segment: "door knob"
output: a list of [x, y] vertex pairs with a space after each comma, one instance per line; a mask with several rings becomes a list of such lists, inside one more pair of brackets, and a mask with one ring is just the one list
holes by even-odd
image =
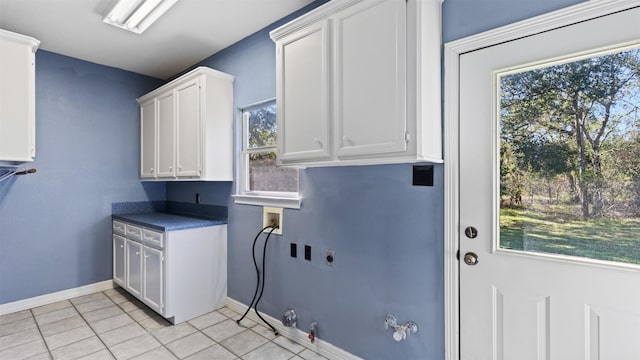
[[469, 252], [465, 254], [464, 259], [465, 264], [470, 265], [476, 265], [478, 262], [478, 257], [475, 253], [471, 252]]

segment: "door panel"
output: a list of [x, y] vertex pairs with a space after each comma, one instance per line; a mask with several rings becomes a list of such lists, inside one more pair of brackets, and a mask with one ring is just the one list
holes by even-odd
[[157, 177], [175, 177], [175, 171], [174, 167], [175, 163], [175, 121], [174, 98], [173, 91], [163, 95], [158, 98], [158, 137], [157, 152], [158, 156], [157, 160], [158, 164]]
[[365, 1], [335, 15], [335, 38], [336, 60], [335, 79], [335, 97], [337, 125], [335, 138], [337, 155], [342, 158], [352, 156], [390, 153], [406, 151], [407, 145], [405, 136], [407, 129], [405, 89], [406, 37], [406, 2], [397, 0]]
[[329, 21], [321, 21], [308, 27], [300, 32], [279, 41], [277, 45], [277, 74], [278, 90], [277, 103], [278, 133], [282, 138], [279, 149], [279, 157], [283, 160], [326, 159], [330, 158], [329, 125], [330, 118], [329, 114], [330, 104], [328, 97], [329, 87], [329, 64], [330, 60], [329, 39]]
[[176, 90], [177, 122], [177, 176], [199, 176], [201, 170], [200, 149], [201, 140], [200, 117], [200, 89], [198, 80], [183, 86]]
[[156, 176], [156, 103], [155, 98], [141, 105], [141, 177], [147, 178]]
[[640, 312], [623, 312], [608, 308], [585, 306], [585, 312], [587, 335], [587, 359], [626, 359], [630, 353], [640, 354], [640, 342], [638, 342], [638, 334], [640, 334]]
[[550, 305], [550, 298], [541, 296], [503, 289], [493, 286], [493, 321], [495, 328], [495, 346], [499, 359], [543, 359], [548, 357], [550, 331], [549, 327]]
[[[506, 179], [504, 175], [505, 148], [499, 146], [504, 138], [505, 112], [501, 110], [500, 76], [506, 74], [521, 74], [548, 64], [562, 64], [578, 59], [593, 58], [624, 47], [636, 48], [640, 45], [639, 8], [622, 12], [464, 54], [460, 58], [460, 246], [461, 258], [471, 251], [477, 255], [477, 265], [460, 264], [460, 359], [632, 359], [638, 356], [638, 307], [640, 300], [640, 267], [632, 264], [575, 257], [575, 253], [556, 252], [509, 248], [500, 242], [500, 237], [520, 228], [505, 221], [509, 214], [499, 214]], [[583, 225], [577, 224], [574, 229], [536, 240], [549, 245], [573, 246]], [[549, 108], [529, 107], [525, 122], [532, 123], [544, 116], [550, 116]], [[477, 231], [477, 236], [465, 236], [465, 228], [473, 226]], [[532, 139], [541, 139], [540, 133], [552, 131], [547, 127], [539, 133], [531, 132]], [[630, 233], [629, 241], [636, 243], [640, 240], [637, 233]], [[572, 138], [559, 138], [559, 144], [571, 144]], [[540, 223], [550, 220], [537, 216], [529, 216]], [[588, 225], [605, 220], [588, 218]], [[515, 136], [522, 127], [514, 127], [511, 135]], [[527, 169], [535, 169], [536, 164], [531, 160]], [[576, 133], [575, 129], [567, 127], [563, 131]], [[595, 251], [608, 252], [607, 245]], [[545, 163], [540, 172], [551, 170]], [[537, 156], [543, 152], [535, 149], [531, 153]], [[570, 206], [563, 201], [558, 206]], [[588, 86], [596, 89], [597, 82]], [[534, 231], [527, 235], [533, 240]], [[605, 233], [604, 240], [613, 236]], [[552, 242], [566, 239], [562, 244]], [[560, 152], [552, 155], [560, 158]], [[633, 134], [630, 127], [626, 133]]]
[[126, 265], [125, 252], [125, 244], [126, 240], [122, 237], [114, 234], [113, 237], [113, 278], [115, 282], [122, 286], [125, 286], [125, 269]]
[[162, 308], [164, 303], [163, 298], [164, 300], [164, 279], [163, 275], [164, 273], [162, 257], [163, 257], [163, 251], [147, 247], [144, 247], [144, 294], [143, 296], [144, 302], [157, 312], [163, 313]]
[[126, 240], [126, 257], [127, 261], [126, 284], [127, 290], [136, 296], [140, 298], [142, 289], [142, 244], [128, 240]]

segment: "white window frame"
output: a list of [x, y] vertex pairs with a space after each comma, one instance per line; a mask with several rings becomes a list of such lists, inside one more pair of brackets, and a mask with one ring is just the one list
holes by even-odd
[[[249, 117], [248, 111], [275, 103], [275, 98], [259, 102], [239, 108], [239, 116], [238, 127], [240, 135], [237, 137], [240, 143], [238, 147], [237, 164], [238, 173], [237, 192], [233, 196], [235, 204], [241, 204], [261, 206], [267, 206], [297, 209], [301, 207], [302, 199], [299, 192], [257, 191], [253, 191], [249, 189], [249, 155], [255, 153], [277, 151], [277, 145], [254, 148], [248, 148], [248, 123]], [[300, 177], [298, 172], [298, 188]]]

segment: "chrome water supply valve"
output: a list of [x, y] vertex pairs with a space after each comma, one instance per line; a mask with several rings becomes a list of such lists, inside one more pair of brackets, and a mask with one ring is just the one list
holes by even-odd
[[308, 337], [312, 344], [313, 342], [314, 344], [316, 337], [317, 325], [317, 321], [312, 321], [311, 325], [310, 326], [310, 331], [308, 335]]
[[418, 331], [418, 327], [416, 323], [412, 321], [407, 322], [405, 325], [397, 325], [397, 319], [392, 315], [387, 315], [385, 319], [384, 325], [385, 329], [392, 327], [395, 331], [393, 335], [394, 340], [398, 342], [404, 340], [410, 334], [416, 333]]
[[282, 318], [282, 324], [287, 327], [296, 327], [297, 320], [297, 316], [294, 310], [293, 309], [289, 309], [283, 313]]

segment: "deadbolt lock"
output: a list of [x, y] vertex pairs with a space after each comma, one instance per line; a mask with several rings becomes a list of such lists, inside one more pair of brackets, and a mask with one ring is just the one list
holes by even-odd
[[470, 226], [466, 228], [464, 232], [465, 232], [466, 237], [472, 239], [477, 237], [478, 233], [477, 229], [474, 227]]
[[478, 257], [475, 253], [471, 252], [467, 252], [464, 257], [464, 261], [466, 265], [476, 265], [478, 262]]

